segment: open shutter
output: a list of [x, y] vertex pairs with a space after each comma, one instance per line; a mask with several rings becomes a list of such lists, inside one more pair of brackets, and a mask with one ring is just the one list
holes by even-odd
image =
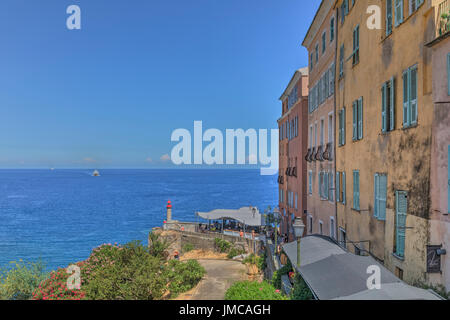
[[[340, 172], [336, 172], [336, 202], [340, 202], [341, 201], [340, 196]], [[450, 152], [450, 145], [449, 147], [449, 154]]]
[[357, 120], [358, 122], [357, 115], [357, 109], [358, 109], [357, 105], [357, 101], [354, 101], [353, 104], [352, 108], [353, 114], [353, 122], [352, 120], [353, 128], [353, 135], [352, 137], [353, 141], [357, 140], [358, 133], [357, 130]]
[[342, 140], [342, 145], [345, 145], [346, 141], [346, 109], [344, 106], [343, 111], [343, 132], [342, 136], [343, 142]]
[[403, 126], [408, 128], [409, 124], [409, 82], [408, 71], [404, 71], [403, 74]]
[[374, 181], [374, 217], [377, 218], [379, 217], [379, 175], [377, 174], [375, 174]]
[[395, 0], [395, 25], [396, 27], [402, 23], [403, 21], [403, 0]]
[[407, 192], [397, 191], [397, 202], [396, 225], [396, 254], [401, 257], [404, 257], [405, 245], [406, 228], [407, 206]]
[[410, 113], [411, 117], [410, 122], [412, 124], [416, 124], [417, 122], [417, 103], [418, 99], [417, 74], [418, 70], [417, 67], [413, 67], [410, 71], [409, 82], [410, 80]]
[[358, 116], [358, 138], [359, 140], [363, 139], [363, 99], [362, 97], [358, 99], [358, 104], [357, 102], [358, 108], [358, 112], [357, 110]]
[[344, 172], [342, 172], [342, 201], [345, 205], [346, 203], [346, 173]]
[[390, 107], [389, 114], [390, 112], [389, 119], [389, 127], [390, 131], [393, 131], [395, 128], [395, 79], [393, 76], [390, 81]]
[[383, 84], [382, 89], [382, 132], [386, 132], [387, 130], [387, 99], [386, 101], [387, 93], [387, 85], [385, 84]]
[[386, 208], [387, 188], [387, 176], [385, 175], [380, 175], [379, 178], [379, 191], [378, 195], [379, 203], [379, 211], [378, 216], [379, 220], [385, 220], [386, 218]]
[[328, 199], [329, 187], [329, 174], [326, 172], [322, 173], [324, 174], [324, 188], [323, 197], [324, 199]]

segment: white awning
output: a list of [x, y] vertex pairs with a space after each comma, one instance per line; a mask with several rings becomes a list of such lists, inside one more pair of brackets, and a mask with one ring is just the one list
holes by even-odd
[[204, 219], [211, 220], [220, 220], [224, 219], [235, 220], [249, 226], [262, 226], [262, 216], [259, 212], [258, 208], [254, 207], [244, 207], [236, 210], [222, 209], [218, 209], [208, 212], [197, 212], [198, 216]]

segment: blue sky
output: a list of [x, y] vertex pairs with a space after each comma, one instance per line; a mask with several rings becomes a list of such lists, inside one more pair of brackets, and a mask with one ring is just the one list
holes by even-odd
[[[111, 168], [150, 168], [164, 165], [160, 158], [170, 152], [175, 143], [170, 142], [171, 132], [179, 127], [193, 130], [193, 120], [202, 120], [204, 128], [257, 128], [276, 128], [276, 120], [280, 115], [279, 97], [296, 69], [307, 65], [307, 51], [300, 45], [321, 1], [283, 0], [125, 0], [1, 0], [0, 5], [0, 168]], [[66, 8], [73, 3], [81, 7], [82, 30], [68, 30], [66, 26]]]

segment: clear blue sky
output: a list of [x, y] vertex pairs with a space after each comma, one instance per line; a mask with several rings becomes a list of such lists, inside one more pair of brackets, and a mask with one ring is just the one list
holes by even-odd
[[[174, 144], [170, 140], [172, 130], [179, 128], [193, 129], [193, 120], [202, 120], [205, 128], [268, 128], [276, 128], [276, 120], [280, 115], [279, 97], [296, 69], [307, 65], [307, 53], [301, 43], [321, 1], [285, 0], [116, 0], [1, 0], [0, 8], [0, 168], [63, 168], [82, 167], [149, 168], [162, 165], [159, 157], [170, 152]], [[72, 4], [79, 5], [82, 11], [82, 29], [71, 31], [66, 28], [66, 8]]]

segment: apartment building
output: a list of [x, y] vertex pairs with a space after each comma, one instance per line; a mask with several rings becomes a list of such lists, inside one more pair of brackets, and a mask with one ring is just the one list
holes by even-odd
[[307, 166], [307, 221], [306, 226], [307, 234], [318, 234], [336, 238], [337, 229], [335, 196], [335, 80], [336, 66], [335, 62], [337, 39], [337, 18], [334, 6], [334, 1], [322, 1], [302, 44], [308, 50], [309, 62], [309, 94], [308, 117], [308, 148], [306, 156]]
[[305, 157], [307, 149], [307, 125], [308, 103], [308, 68], [301, 68], [295, 72], [288, 85], [280, 98], [282, 105], [282, 115], [278, 122], [280, 135], [279, 160], [279, 206], [282, 217], [281, 228], [282, 234], [288, 234], [291, 241], [293, 238], [292, 223], [296, 216], [304, 218], [303, 214], [306, 210], [306, 164]]
[[430, 254], [436, 253], [430, 238], [431, 184], [432, 129], [433, 125], [432, 50], [425, 45], [434, 35], [434, 1], [414, 0], [386, 0], [375, 3], [381, 8], [382, 20], [381, 29], [369, 29], [367, 22], [370, 17], [366, 10], [372, 3], [367, 0], [340, 0], [335, 3], [338, 14], [338, 23], [336, 90], [337, 126], [336, 131], [338, 146], [336, 151], [337, 167], [336, 191], [339, 240], [343, 246], [356, 254], [371, 254], [399, 277], [412, 284], [429, 281]]
[[433, 103], [433, 116], [431, 162], [431, 201], [430, 224], [430, 242], [432, 246], [428, 249], [429, 258], [427, 263], [430, 282], [434, 284], [443, 284], [450, 292], [450, 254], [445, 252], [450, 250], [450, 137], [450, 28], [449, 19], [442, 16], [450, 13], [450, 0], [433, 1], [433, 5], [435, 24], [435, 38], [426, 45], [432, 50], [432, 81]]

